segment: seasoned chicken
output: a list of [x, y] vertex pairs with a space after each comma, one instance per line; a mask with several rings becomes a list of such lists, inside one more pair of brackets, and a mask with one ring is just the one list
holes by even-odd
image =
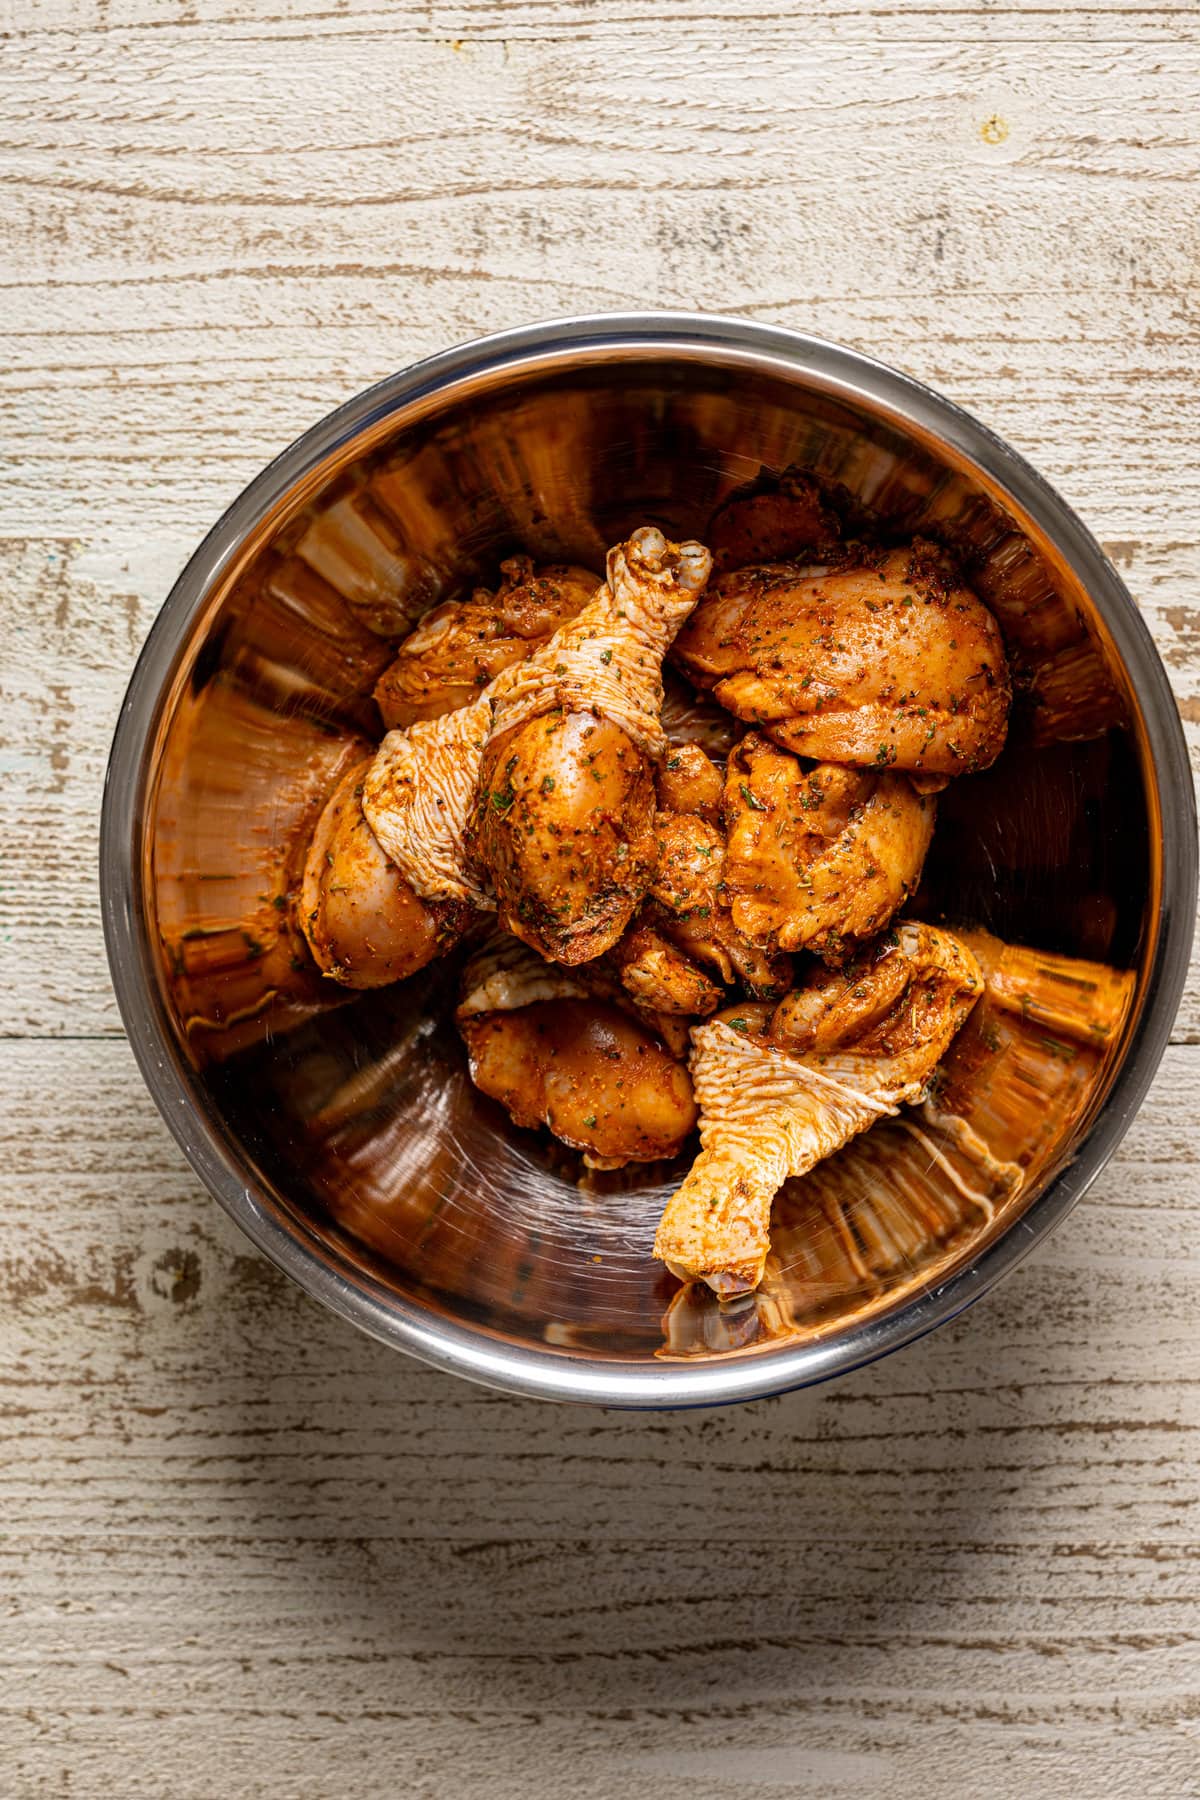
[[700, 544], [673, 545], [654, 528], [644, 528], [609, 553], [607, 581], [584, 611], [532, 658], [497, 679], [511, 683], [497, 699], [470, 824], [469, 847], [479, 885], [492, 884], [502, 924], [544, 955], [571, 966], [597, 957], [616, 942], [644, 897], [651, 869], [655, 761], [666, 747], [660, 720], [662, 658], [707, 580], [711, 558]]
[[669, 747], [656, 772], [656, 790], [659, 809], [666, 811], [695, 814], [709, 824], [716, 825], [720, 820], [724, 783], [722, 771], [697, 743], [687, 743], [676, 747]]
[[577, 615], [595, 594], [600, 578], [571, 565], [552, 565], [537, 569], [528, 556], [516, 556], [501, 564], [503, 580], [494, 595], [479, 587], [469, 599], [446, 602], [426, 614], [380, 677], [373, 692], [387, 729], [408, 726], [419, 720], [432, 719], [472, 702], [496, 675], [539, 649], [561, 625]]
[[328, 977], [350, 987], [376, 987], [413, 973], [458, 941], [475, 911], [491, 909], [493, 902], [465, 864], [464, 835], [490, 719], [492, 694], [512, 673], [504, 670], [472, 704], [441, 717], [389, 732], [373, 758], [357, 766], [328, 799], [307, 850], [298, 917], [314, 959]]
[[820, 763], [808, 766], [758, 733], [749, 733], [731, 756], [724, 788], [724, 813], [728, 829], [724, 871], [733, 923], [751, 941], [768, 949], [813, 950], [830, 961], [842, 961], [863, 940], [877, 934], [916, 888], [933, 832], [936, 801], [917, 794], [907, 776]]
[[627, 993], [639, 1003], [658, 1012], [685, 1017], [703, 1017], [715, 1011], [723, 1000], [723, 989], [688, 955], [649, 923], [635, 923], [624, 935], [609, 955]]
[[362, 811], [363, 785], [370, 759], [355, 764], [335, 788], [314, 831], [305, 860], [298, 916], [312, 955], [323, 973], [347, 987], [370, 988], [385, 985], [414, 973], [457, 940], [471, 912], [455, 900], [426, 901], [420, 898], [382, 849]]
[[771, 1204], [784, 1179], [804, 1174], [871, 1124], [924, 1094], [930, 1076], [983, 989], [976, 959], [950, 934], [926, 925], [904, 925], [844, 974], [821, 969], [768, 1015], [764, 1006], [733, 1009], [693, 1029], [691, 1068], [700, 1114], [701, 1154], [663, 1214], [653, 1252], [681, 1279], [702, 1278], [722, 1297], [755, 1288], [761, 1279], [768, 1253]]
[[457, 1022], [467, 1047], [472, 1079], [481, 1090], [501, 1103], [519, 1126], [546, 1125], [560, 1140], [582, 1151], [588, 1167], [617, 1168], [631, 1161], [650, 1161], [676, 1154], [696, 1120], [688, 1072], [646, 1025], [605, 999], [596, 998], [580, 976], [544, 962], [523, 943], [494, 937], [472, 958], [465, 969]]
[[731, 915], [725, 869], [725, 832], [696, 815], [662, 811], [655, 815], [653, 836], [654, 866], [643, 920], [692, 960], [710, 970], [727, 986], [739, 980], [758, 996], [777, 996], [789, 986], [792, 972], [790, 959], [776, 950], [763, 950], [740, 931]]
[[766, 953], [737, 929], [730, 912], [724, 862], [725, 842], [717, 807], [709, 802], [713, 793], [719, 802], [723, 783], [720, 772], [694, 745], [695, 758], [669, 756], [658, 775], [658, 793], [673, 792], [697, 802], [692, 810], [677, 812], [664, 807], [656, 813], [654, 835], [655, 869], [643, 909], [606, 960], [618, 971], [624, 990], [638, 1002], [668, 1016], [703, 1017], [715, 1011], [722, 1001], [722, 985], [741, 980], [757, 994], [778, 995], [791, 981], [791, 960], [777, 952]]
[[362, 809], [381, 847], [417, 894], [426, 900], [452, 900], [486, 910], [493, 905], [489, 890], [466, 860], [465, 836], [492, 714], [493, 698], [518, 673], [514, 666], [500, 673], [468, 707], [388, 732], [364, 777]]
[[988, 767], [1004, 744], [1011, 687], [998, 626], [986, 608], [960, 581], [940, 548], [919, 540], [908, 547], [833, 566], [766, 565], [720, 576], [675, 641], [674, 658], [693, 681], [784, 747], [818, 760], [947, 777]]
[[768, 476], [749, 491], [734, 492], [714, 513], [706, 534], [717, 567], [724, 571], [793, 559], [799, 556], [825, 552], [840, 544], [841, 530], [838, 520], [824, 505], [817, 483], [806, 473], [790, 468], [775, 482]]

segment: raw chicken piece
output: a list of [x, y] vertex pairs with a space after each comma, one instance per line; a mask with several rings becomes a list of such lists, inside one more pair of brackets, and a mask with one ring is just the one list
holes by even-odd
[[[465, 845], [468, 818], [476, 799], [482, 761], [495, 711], [520, 683], [524, 706], [548, 678], [526, 664], [504, 667], [468, 706], [388, 732], [363, 779], [362, 812], [382, 851], [413, 894], [441, 909], [440, 920], [464, 920], [467, 909], [494, 910], [489, 875], [467, 859]], [[593, 623], [579, 640], [580, 621], [557, 634], [533, 657], [533, 664], [549, 657], [549, 680], [556, 681], [560, 664], [579, 679], [592, 679], [630, 730], [654, 737], [656, 719], [635, 709], [653, 704], [658, 690], [652, 650], [653, 624], [609, 617], [619, 606], [606, 584], [585, 611]], [[555, 715], [567, 735], [586, 745], [577, 787], [586, 783], [586, 806], [594, 809], [599, 764], [585, 760], [615, 740], [615, 784], [619, 788], [627, 770], [652, 794], [652, 784], [643, 757], [620, 726], [577, 712]], [[695, 554], [677, 554], [679, 581], [673, 576], [665, 541], [655, 534], [665, 567], [642, 583], [653, 591], [675, 592], [674, 608], [689, 607], [695, 593], [683, 583], [703, 576]], [[614, 644], [623, 643], [628, 670], [598, 633], [606, 625]], [[556, 777], [541, 775], [538, 798], [544, 801], [554, 790]], [[546, 830], [552, 843], [560, 826], [552, 807]], [[606, 681], [586, 665], [592, 652]], [[647, 613], [671, 611], [671, 603], [661, 601]], [[370, 931], [373, 940], [386, 932], [378, 922]], [[589, 833], [595, 824], [594, 810], [585, 813]], [[526, 731], [545, 730], [545, 726], [531, 722]], [[365, 918], [368, 904], [364, 897], [359, 918]], [[623, 862], [617, 842], [615, 861]], [[561, 773], [570, 774], [570, 758]]]
[[481, 1090], [501, 1103], [519, 1126], [545, 1125], [564, 1142], [582, 1151], [587, 1166], [604, 1169], [676, 1155], [696, 1120], [687, 1067], [673, 1057], [648, 1027], [609, 1001], [595, 997], [582, 977], [544, 961], [512, 937], [494, 937], [467, 963], [457, 1021], [467, 1047], [472, 1079]]
[[806, 986], [785, 997], [766, 1026], [761, 1009], [735, 1008], [693, 1029], [691, 1068], [700, 1113], [701, 1154], [662, 1216], [653, 1253], [682, 1279], [701, 1278], [722, 1297], [757, 1287], [768, 1255], [771, 1202], [785, 1179], [804, 1174], [871, 1124], [924, 1094], [930, 1076], [983, 989], [976, 959], [949, 933], [914, 923], [900, 928], [844, 976], [822, 969]]
[[767, 565], [720, 576], [680, 634], [673, 655], [690, 678], [787, 749], [819, 760], [946, 777], [989, 767], [1004, 744], [1011, 687], [999, 630], [989, 611], [958, 579], [944, 551], [920, 539], [908, 547], [836, 566]]
[[662, 811], [655, 816], [653, 842], [655, 860], [644, 921], [694, 961], [708, 968], [726, 985], [741, 981], [756, 994], [770, 997], [781, 994], [791, 982], [792, 966], [787, 955], [761, 949], [738, 930], [730, 912], [725, 874], [725, 839], [723, 831], [696, 815]]
[[466, 860], [465, 835], [491, 719], [493, 699], [518, 672], [515, 666], [501, 672], [471, 705], [387, 734], [365, 775], [362, 809], [380, 845], [416, 893], [426, 900], [452, 900], [488, 911], [494, 904], [487, 886]]
[[351, 987], [379, 986], [411, 974], [456, 943], [476, 910], [489, 910], [495, 904], [466, 867], [463, 840], [491, 714], [491, 695], [513, 672], [507, 669], [470, 705], [438, 718], [389, 732], [373, 758], [359, 766], [329, 797], [307, 852], [298, 919], [317, 965], [332, 979]]
[[494, 676], [538, 650], [560, 626], [577, 615], [595, 594], [600, 579], [587, 571], [570, 565], [552, 565], [537, 569], [528, 556], [515, 556], [501, 565], [503, 581], [494, 595], [479, 587], [469, 599], [446, 602], [425, 615], [381, 676], [373, 692], [388, 730], [433, 718], [474, 701]]
[[635, 1001], [658, 1012], [688, 1017], [703, 1017], [715, 1011], [723, 999], [722, 987], [707, 975], [693, 959], [648, 923], [637, 923], [628, 930], [610, 954], [611, 961], [619, 971], [623, 987]]
[[[469, 704], [388, 732], [364, 780], [363, 811], [384, 851], [419, 896], [430, 901], [453, 900], [483, 910], [495, 910], [489, 876], [467, 858], [466, 838], [469, 815], [477, 797], [481, 765], [496, 709], [526, 676], [531, 663], [511, 663], [500, 670]], [[561, 633], [557, 633], [534, 654], [533, 663], [551, 653], [556, 659]], [[602, 587], [584, 613], [589, 616], [608, 588]]]
[[714, 512], [706, 535], [718, 568], [732, 571], [753, 564], [771, 563], [829, 550], [839, 544], [842, 532], [837, 518], [824, 506], [818, 486], [812, 477], [789, 467], [776, 482], [764, 471], [766, 485], [756, 485], [754, 490], [734, 493]]
[[666, 744], [660, 721], [663, 656], [706, 582], [712, 559], [700, 544], [673, 545], [649, 526], [609, 553], [607, 581], [586, 609], [530, 660], [505, 672], [483, 761], [468, 837], [477, 886], [493, 886], [502, 924], [547, 957], [571, 966], [597, 957], [616, 942], [644, 897], [650, 874], [654, 792], [653, 769]]
[[384, 853], [362, 811], [363, 784], [371, 760], [356, 764], [338, 784], [325, 807], [309, 845], [301, 887], [299, 919], [312, 955], [322, 972], [346, 987], [369, 988], [390, 984], [417, 971], [458, 938], [470, 912], [458, 901], [423, 901]]
[[688, 743], [669, 749], [656, 774], [656, 789], [659, 808], [665, 811], [692, 813], [713, 825], [719, 824], [725, 777], [698, 743]]
[[906, 775], [860, 770], [827, 763], [807, 766], [756, 732], [746, 736], [730, 758], [724, 790], [724, 810], [728, 831], [724, 870], [734, 926], [755, 943], [769, 949], [812, 950], [833, 962], [842, 961], [861, 941], [879, 932], [917, 886], [934, 827], [936, 801], [917, 794]]

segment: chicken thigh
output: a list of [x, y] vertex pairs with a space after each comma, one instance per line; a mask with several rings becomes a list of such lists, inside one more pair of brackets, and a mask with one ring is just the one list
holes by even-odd
[[396, 657], [380, 677], [373, 693], [388, 730], [439, 716], [478, 699], [481, 689], [502, 671], [532, 654], [589, 602], [601, 582], [590, 572], [567, 564], [536, 568], [528, 556], [515, 556], [501, 565], [503, 580], [495, 595], [480, 587], [469, 599], [445, 602], [427, 614], [400, 647]]
[[467, 841], [479, 884], [493, 887], [502, 924], [545, 956], [571, 966], [595, 958], [615, 944], [644, 897], [651, 869], [655, 762], [666, 748], [661, 722], [663, 656], [707, 581], [711, 557], [700, 544], [671, 545], [657, 529], [644, 528], [608, 555], [608, 579], [585, 610], [530, 660], [505, 672], [483, 760]]
[[750, 733], [730, 757], [724, 790], [724, 813], [728, 830], [724, 869], [733, 925], [758, 946], [789, 951], [810, 949], [832, 962], [843, 961], [859, 942], [879, 932], [917, 886], [933, 831], [936, 801], [917, 793], [907, 776], [821, 763], [807, 766], [757, 733]]
[[991, 614], [959, 579], [941, 548], [920, 539], [908, 547], [827, 566], [765, 565], [720, 576], [675, 641], [674, 657], [692, 680], [784, 747], [818, 760], [946, 777], [988, 767], [1004, 745], [1011, 687], [1000, 632]]
[[681, 1279], [703, 1279], [721, 1297], [755, 1289], [762, 1277], [769, 1246], [770, 1213], [775, 1194], [786, 1178], [802, 1175], [873, 1123], [924, 1095], [929, 1078], [982, 991], [983, 980], [973, 955], [948, 932], [915, 924], [904, 925], [844, 974], [821, 969], [770, 1013], [763, 1005], [732, 1009], [693, 1029], [691, 1071], [700, 1113], [701, 1154], [662, 1215], [653, 1252]]
[[548, 965], [518, 940], [497, 934], [473, 957], [465, 968], [457, 1022], [467, 1048], [472, 1081], [484, 1092], [501, 1103], [519, 1126], [545, 1125], [564, 1143], [582, 1151], [587, 1166], [604, 1169], [675, 1155], [695, 1123], [696, 1114], [687, 1067], [673, 1056], [649, 1026], [608, 1000], [596, 996], [581, 977], [557, 965]]

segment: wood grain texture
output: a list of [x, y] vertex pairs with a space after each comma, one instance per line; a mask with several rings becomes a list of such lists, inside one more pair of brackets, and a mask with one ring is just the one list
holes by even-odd
[[909, 369], [989, 420], [1063, 490], [1118, 563], [1159, 645], [1200, 760], [1200, 482], [1194, 450], [1200, 341], [1199, 58], [1188, 5], [832, 1], [813, 15], [762, 0], [521, 0], [446, 6], [411, 0], [10, 0], [0, 14], [0, 458], [0, 827], [0, 1769], [4, 1795], [383, 1795], [525, 1797], [862, 1795], [1169, 1800], [1200, 1792], [1200, 1365], [1200, 972], [1195, 965], [1171, 1052], [1118, 1157], [1057, 1236], [972, 1314], [900, 1356], [819, 1391], [713, 1414], [636, 1417], [513, 1402], [418, 1368], [328, 1318], [264, 1264], [202, 1193], [145, 1094], [120, 1031], [100, 946], [95, 854], [103, 766], [126, 678], [167, 587], [204, 530], [268, 457], [337, 401], [419, 354], [533, 316], [638, 304], [734, 310], [839, 338]]

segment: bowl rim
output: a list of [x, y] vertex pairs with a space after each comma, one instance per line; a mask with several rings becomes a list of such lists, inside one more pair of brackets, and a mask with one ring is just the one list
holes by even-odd
[[[128, 1040], [152, 1097], [196, 1174], [258, 1249], [313, 1297], [370, 1335], [437, 1367], [511, 1394], [637, 1409], [705, 1406], [759, 1398], [829, 1379], [913, 1342], [980, 1298], [1066, 1216], [1110, 1159], [1147, 1092], [1169, 1039], [1188, 969], [1197, 898], [1197, 815], [1186, 741], [1167, 675], [1144, 620], [1115, 568], [1063, 497], [1006, 442], [954, 402], [880, 360], [820, 338], [734, 316], [657, 311], [568, 316], [488, 335], [416, 362], [347, 400], [299, 437], [252, 480], [206, 535], [174, 583], [137, 659], [118, 717], [104, 785], [99, 856], [103, 928], [112, 981]], [[727, 1359], [635, 1362], [513, 1344], [425, 1309], [349, 1263], [339, 1269], [254, 1190], [226, 1135], [206, 1117], [167, 1030], [141, 924], [140, 839], [145, 753], [196, 617], [260, 520], [342, 446], [472, 380], [558, 362], [605, 360], [658, 353], [747, 364], [869, 406], [962, 456], [1050, 540], [1100, 612], [1137, 696], [1161, 822], [1160, 928], [1140, 1010], [1103, 1104], [1069, 1160], [1004, 1235], [927, 1291], [824, 1337]]]

